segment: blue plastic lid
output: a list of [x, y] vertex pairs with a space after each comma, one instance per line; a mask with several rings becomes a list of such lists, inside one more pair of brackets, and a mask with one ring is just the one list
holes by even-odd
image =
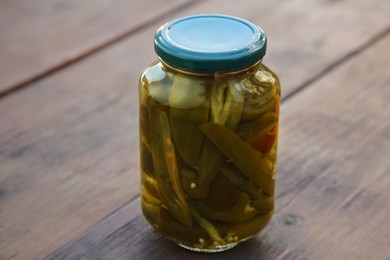
[[266, 37], [262, 29], [250, 22], [240, 18], [223, 15], [207, 14], [190, 16], [175, 20], [164, 25], [158, 29], [155, 35], [155, 50], [158, 56], [165, 62], [172, 65], [190, 70], [201, 71], [222, 71], [242, 68], [253, 64], [262, 59], [266, 51]]

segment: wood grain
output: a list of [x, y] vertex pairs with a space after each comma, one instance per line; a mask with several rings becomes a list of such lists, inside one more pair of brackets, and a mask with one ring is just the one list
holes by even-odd
[[390, 67], [390, 54], [386, 51], [390, 43], [389, 33], [387, 37], [339, 68], [316, 82], [305, 91], [300, 93], [282, 105], [282, 125], [280, 157], [277, 184], [277, 211], [271, 223], [261, 235], [229, 251], [215, 255], [199, 254], [184, 250], [163, 239], [146, 223], [139, 208], [139, 199], [132, 202], [105, 220], [78, 239], [48, 257], [50, 259], [231, 259], [244, 257], [247, 259], [390, 259], [390, 235], [388, 231], [388, 220], [390, 216], [390, 162], [387, 155], [390, 154], [390, 111], [387, 105], [390, 97], [390, 76], [384, 68]]
[[129, 34], [173, 9], [177, 9], [192, 4], [190, 0], [163, 1], [159, 0], [136, 1], [116, 0], [94, 0], [93, 2], [76, 0], [60, 0], [56, 1], [40, 0], [33, 1], [15, 0], [0, 1], [0, 94], [8, 92], [25, 84], [55, 71], [108, 44]]
[[[135, 33], [130, 37], [50, 76], [35, 82], [1, 99], [0, 106], [0, 238], [6, 237], [0, 244], [0, 258], [26, 259], [43, 257], [80, 235], [108, 215], [138, 196], [138, 137], [137, 78], [145, 66], [156, 57], [153, 51], [153, 33], [161, 23], [180, 16], [202, 12], [223, 12], [248, 18], [260, 24], [269, 32], [270, 48], [266, 64], [270, 64], [281, 75], [285, 94], [304, 84], [312, 76], [335, 63], [382, 31], [386, 24], [385, 13], [386, 2], [381, 0], [373, 1], [366, 0], [322, 1], [262, 1], [261, 8], [257, 0], [242, 0], [238, 9], [235, 1], [227, 0], [222, 4], [212, 1], [203, 1], [187, 10], [178, 12]], [[324, 169], [333, 158], [341, 155], [343, 150], [320, 152], [320, 145], [306, 150], [293, 150], [303, 139], [290, 139], [291, 153], [281, 156], [281, 165], [287, 165], [289, 171], [297, 175], [297, 179], [281, 178], [280, 183], [286, 182], [304, 188], [314, 177], [313, 173], [296, 170], [303, 165], [308, 169], [312, 165]], [[298, 190], [294, 189], [289, 193], [280, 195], [278, 203], [286, 206]], [[330, 30], [338, 37], [344, 36], [346, 41], [332, 42], [326, 33]], [[323, 155], [323, 161], [310, 160], [311, 153]], [[356, 133], [345, 140], [358, 141], [362, 134]], [[309, 118], [297, 116], [302, 120], [291, 123], [304, 122]], [[338, 27], [328, 22], [339, 21]], [[321, 28], [321, 33], [316, 33], [316, 27]], [[286, 26], [291, 24], [293, 34]], [[311, 119], [311, 123], [323, 122]], [[309, 13], [304, 7], [311, 8]]]

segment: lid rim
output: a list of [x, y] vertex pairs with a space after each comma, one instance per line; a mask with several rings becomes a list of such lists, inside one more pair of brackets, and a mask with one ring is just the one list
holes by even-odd
[[[184, 17], [165, 24], [156, 31], [154, 41], [154, 49], [158, 56], [164, 61], [172, 65], [186, 69], [192, 70], [209, 71], [217, 71], [239, 69], [253, 64], [262, 59], [266, 52], [267, 38], [263, 30], [259, 27], [250, 22], [243, 19], [231, 16], [214, 14], [204, 14]], [[224, 20], [228, 20], [231, 25], [238, 25], [232, 28], [228, 27], [222, 27], [228, 29], [239, 35], [244, 35], [239, 40], [240, 46], [231, 45], [231, 39], [226, 37], [226, 34], [222, 34], [214, 33], [216, 38], [225, 49], [220, 51], [215, 51], [215, 45], [210, 44], [211, 40], [205, 44], [200, 40], [207, 30], [208, 24], [205, 24], [204, 18], [207, 18], [209, 22], [214, 20], [220, 26], [225, 26]], [[195, 40], [193, 34], [190, 42], [186, 37], [188, 34], [186, 30], [183, 34], [179, 29], [180, 35], [173, 33], [176, 25], [180, 25], [190, 29], [199, 26]], [[177, 39], [182, 42], [187, 41], [190, 46], [181, 45], [177, 43]], [[249, 35], [247, 28], [245, 33], [239, 34], [247, 27], [252, 31]], [[192, 21], [188, 25], [184, 24], [188, 21]], [[198, 43], [200, 47], [196, 48]], [[223, 42], [226, 38], [228, 41]], [[210, 46], [209, 50], [206, 49]]]

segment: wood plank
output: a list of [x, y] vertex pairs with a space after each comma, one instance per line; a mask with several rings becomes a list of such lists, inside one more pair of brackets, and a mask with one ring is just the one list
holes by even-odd
[[[306, 90], [282, 105], [282, 125], [280, 159], [277, 181], [277, 211], [270, 224], [261, 235], [229, 251], [215, 255], [196, 254], [180, 248], [162, 238], [153, 231], [142, 216], [138, 199], [121, 209], [78, 239], [49, 256], [48, 259], [136, 259], [225, 259], [245, 256], [245, 259], [387, 259], [390, 255], [390, 238], [388, 222], [390, 215], [390, 182], [388, 153], [390, 155], [390, 110], [387, 105], [390, 97], [390, 76], [386, 68], [390, 68], [390, 54], [387, 50], [390, 43], [390, 34], [385, 38], [335, 71], [327, 75]], [[116, 222], [116, 227], [109, 228], [111, 222]]]
[[[127, 203], [137, 196], [139, 183], [138, 162], [137, 78], [144, 67], [154, 58], [152, 39], [154, 31], [160, 24], [155, 23], [129, 38], [43, 80], [35, 82], [0, 101], [0, 117], [2, 121], [0, 128], [0, 223], [0, 237], [7, 237], [6, 241], [0, 243], [0, 257], [8, 258], [14, 255], [18, 258], [43, 257], [78, 236], [109, 214]], [[242, 0], [242, 8], [236, 8], [236, 1], [228, 0], [223, 6], [213, 1], [205, 1], [187, 11], [179, 12], [172, 16], [166, 17], [165, 21], [188, 14], [219, 11], [249, 18], [257, 17], [259, 24], [267, 22], [266, 29], [270, 34], [270, 46], [276, 46], [269, 54], [277, 72], [287, 75], [291, 69], [291, 63], [285, 63], [292, 58], [279, 58], [274, 52], [286, 53], [287, 45], [278, 44], [271, 32], [280, 30], [277, 17], [301, 17], [304, 13], [301, 8], [293, 8], [292, 2], [296, 5], [308, 5], [316, 15], [310, 16], [318, 24], [329, 19], [340, 19], [341, 27], [355, 28], [345, 32], [354, 42], [340, 42], [343, 52], [333, 49], [327, 34], [316, 34], [307, 40], [307, 48], [290, 49], [301, 54], [300, 63], [315, 64], [306, 51], [319, 42], [323, 42], [324, 46], [318, 49], [319, 55], [316, 60], [318, 72], [372, 37], [383, 28], [383, 1], [360, 0], [359, 4], [351, 0], [329, 3], [332, 8], [324, 9], [328, 16], [320, 13], [324, 4], [320, 2], [313, 6], [310, 1], [286, 1], [280, 4], [270, 0], [264, 2], [264, 8], [259, 9], [258, 1]], [[303, 69], [297, 66], [297, 73], [283, 80], [285, 91], [304, 84], [308, 77], [303, 77]], [[279, 34], [278, 41], [287, 42], [299, 41], [303, 35]], [[313, 26], [297, 19], [296, 24], [307, 34]], [[337, 11], [339, 7], [348, 8], [348, 18], [343, 19], [343, 14]], [[355, 26], [362, 19], [374, 28]], [[361, 18], [361, 12], [374, 15]], [[363, 40], [357, 32], [364, 33], [367, 38]], [[288, 199], [282, 197], [279, 202], [288, 203]], [[344, 31], [335, 29], [339, 35]], [[276, 11], [280, 16], [274, 16]], [[303, 160], [308, 157], [298, 157]]]
[[19, 0], [6, 0], [0, 2], [0, 58], [1, 62], [0, 69], [0, 94], [10, 91], [32, 80], [36, 79], [71, 63], [83, 56], [103, 47], [108, 44], [129, 34], [173, 9], [179, 9], [192, 4], [190, 0], [163, 1], [159, 0], [135, 1], [117, 0], [113, 1], [105, 0], [96, 0], [91, 3], [87, 1], [69, 0], [50, 1], [46, 0], [29, 1]]
[[[54, 3], [41, 0], [30, 3], [25, 1], [18, 0], [0, 2], [0, 30], [2, 37], [0, 43], [0, 57], [3, 62], [0, 68], [0, 93], [4, 93], [34, 79], [56, 70], [78, 59], [90, 50], [98, 49], [115, 39], [128, 34], [142, 24], [148, 23], [152, 18], [161, 15], [173, 5], [181, 4], [185, 5], [190, 1], [180, 0], [165, 2], [159, 0], [139, 1], [118, 1], [113, 5], [110, 1], [104, 0], [95, 1], [93, 5], [75, 0], [71, 1], [60, 0]], [[277, 69], [282, 64], [286, 67], [294, 67], [295, 69], [282, 70], [278, 72], [283, 82], [289, 82], [284, 91], [285, 96], [302, 85], [300, 79], [309, 80], [325, 69], [324, 64], [330, 66], [344, 56], [346, 52], [353, 52], [369, 41], [370, 37], [380, 34], [388, 24], [387, 15], [390, 10], [390, 6], [387, 1], [344, 1], [290, 1], [282, 4], [269, 0], [262, 2], [260, 7], [257, 0], [247, 0], [238, 9], [233, 2], [229, 0], [222, 5], [216, 1], [202, 5], [191, 13], [224, 13], [244, 17], [261, 25], [269, 34], [269, 53], [266, 57], [266, 62]], [[354, 14], [364, 11], [364, 15], [358, 17]], [[13, 24], [12, 30], [8, 29], [9, 23]], [[157, 11], [150, 13], [150, 6]], [[343, 41], [334, 41], [334, 39], [343, 39]], [[332, 33], [331, 37], [327, 34]]]

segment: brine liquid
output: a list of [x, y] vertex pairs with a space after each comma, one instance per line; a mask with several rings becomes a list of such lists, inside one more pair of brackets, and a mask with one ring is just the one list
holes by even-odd
[[146, 218], [154, 228], [169, 239], [180, 245], [193, 250], [211, 252], [227, 249], [257, 234], [270, 220], [274, 206], [274, 195], [280, 87], [275, 75], [262, 65], [248, 72], [235, 75], [213, 74], [202, 77], [171, 72], [165, 69], [160, 63], [156, 63], [146, 70], [140, 81], [140, 134], [142, 210]]

